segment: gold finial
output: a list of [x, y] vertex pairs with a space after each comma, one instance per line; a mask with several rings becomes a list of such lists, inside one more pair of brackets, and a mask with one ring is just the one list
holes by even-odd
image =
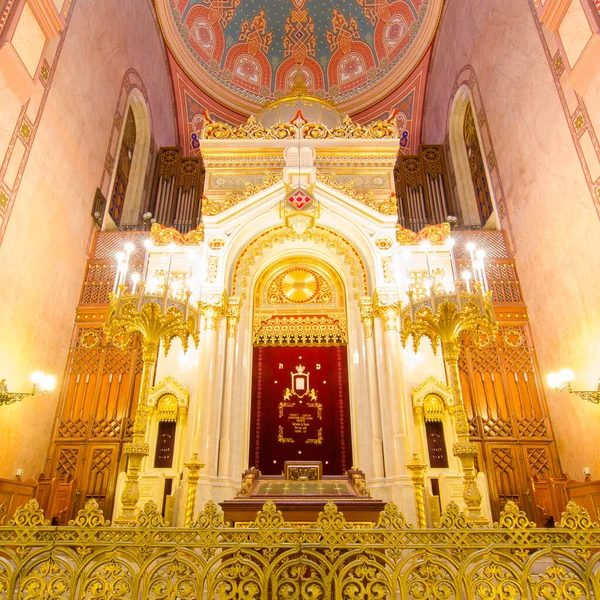
[[296, 97], [304, 97], [308, 96], [308, 89], [304, 78], [298, 68], [293, 84], [290, 90], [289, 96]]

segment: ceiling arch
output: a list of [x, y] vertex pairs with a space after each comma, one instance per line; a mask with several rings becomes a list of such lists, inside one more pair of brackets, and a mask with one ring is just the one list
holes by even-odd
[[422, 59], [434, 36], [444, 0], [155, 0], [161, 28], [171, 53], [188, 76], [204, 91], [227, 107], [245, 114], [256, 113], [265, 103], [287, 95], [300, 74], [311, 95], [333, 102], [344, 113], [354, 113], [368, 108], [402, 84]]

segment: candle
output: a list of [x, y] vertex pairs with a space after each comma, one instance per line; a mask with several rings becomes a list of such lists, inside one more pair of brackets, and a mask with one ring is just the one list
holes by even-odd
[[408, 291], [410, 291], [411, 287], [410, 273], [410, 269], [411, 251], [408, 249], [404, 249], [401, 254], [405, 267], [406, 289]]
[[462, 302], [461, 298], [460, 287], [457, 285], [455, 285], [456, 303], [457, 303], [458, 311], [461, 312], [462, 310]]
[[114, 294], [117, 290], [120, 282], [122, 271], [122, 266], [125, 256], [124, 252], [117, 252], [116, 256], [117, 262], [117, 266], [114, 283], [113, 290]]
[[410, 289], [407, 294], [408, 295], [410, 312], [411, 317], [411, 321], [414, 321], [414, 312], [413, 297], [413, 293]]
[[466, 244], [466, 248], [469, 253], [471, 260], [471, 264], [472, 270], [475, 276], [475, 279], [477, 279], [477, 273], [475, 267], [475, 254], [474, 254], [476, 246], [473, 242], [469, 242]]
[[429, 257], [429, 251], [431, 247], [431, 243], [427, 241], [423, 241], [420, 245], [423, 250], [425, 254], [427, 269], [429, 278], [431, 279], [431, 271]]
[[463, 271], [462, 274], [462, 279], [465, 280], [467, 293], [471, 293], [470, 281], [471, 279], [471, 273], [468, 271]]
[[146, 282], [142, 280], [139, 285], [139, 290], [137, 302], [137, 311], [139, 312], [141, 309], [144, 292]]
[[129, 265], [130, 257], [135, 247], [134, 243], [129, 242], [125, 244], [125, 261], [123, 277], [123, 283], [125, 282], [127, 275]]
[[140, 276], [138, 273], [134, 273], [131, 275], [132, 287], [131, 293], [135, 295], [136, 287], [140, 280]]
[[189, 304], [190, 297], [191, 293], [192, 292], [188, 289], [185, 293], [185, 300], [184, 313], [183, 317], [184, 321], [187, 321], [188, 316]]
[[153, 243], [151, 239], [146, 239], [144, 243], [145, 250], [144, 265], [142, 273], [142, 277], [143, 281], [146, 281], [148, 272], [149, 264], [149, 256], [150, 252], [153, 247]]
[[449, 249], [451, 265], [452, 275], [453, 282], [457, 279], [457, 270], [455, 258], [454, 253], [454, 249], [455, 241], [451, 236], [445, 241]]
[[169, 256], [168, 267], [164, 285], [164, 301], [163, 312], [166, 312], [167, 306], [167, 301], [169, 288], [169, 284], [172, 264], [174, 249], [175, 251], [175, 245], [170, 243], [169, 248]]
[[195, 250], [191, 249], [190, 249], [188, 253], [188, 277], [191, 278], [192, 274], [192, 263], [195, 256]]
[[485, 256], [485, 252], [482, 250], [477, 250], [476, 255], [479, 262], [480, 273], [481, 275], [481, 281], [483, 285], [484, 291], [488, 292], [487, 280], [487, 276], [486, 276], [484, 260]]

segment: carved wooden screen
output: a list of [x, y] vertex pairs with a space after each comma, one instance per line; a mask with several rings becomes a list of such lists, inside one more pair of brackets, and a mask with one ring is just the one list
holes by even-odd
[[394, 170], [396, 193], [398, 200], [399, 221], [402, 226], [417, 232], [428, 224], [438, 224], [444, 222], [447, 216], [454, 213], [453, 206], [448, 185], [448, 181], [442, 145], [421, 145], [419, 155], [413, 156], [406, 156], [399, 154], [397, 164]]
[[154, 179], [153, 190], [149, 210], [158, 223], [176, 228], [180, 232], [185, 233], [196, 228], [201, 219], [201, 200], [204, 187], [205, 171], [201, 157], [188, 158], [182, 157], [180, 147], [165, 147], [160, 149]]
[[121, 466], [122, 444], [131, 437], [132, 418], [137, 402], [142, 364], [141, 347], [136, 339], [123, 348], [119, 347], [120, 340], [104, 340], [102, 325], [106, 315], [109, 292], [112, 288], [114, 275], [114, 255], [128, 240], [136, 243], [136, 249], [131, 258], [132, 271], [139, 270], [142, 263], [144, 234], [134, 233], [105, 232], [97, 234], [87, 266], [80, 302], [76, 312], [76, 321], [52, 439], [48, 455], [45, 475], [53, 477], [74, 478], [76, 490], [75, 502], [70, 508], [69, 518], [75, 515], [88, 498], [95, 498], [108, 518], [111, 514], [117, 475]]
[[471, 263], [461, 254], [465, 242], [472, 240], [485, 249], [491, 259], [487, 267], [487, 274], [493, 296], [499, 328], [495, 339], [489, 339], [484, 336], [467, 338], [459, 362], [462, 389], [470, 421], [472, 440], [481, 445], [480, 466], [488, 476], [494, 516], [499, 519], [499, 512], [508, 500], [514, 501], [534, 518], [535, 513], [530, 492], [532, 478], [557, 477], [561, 475], [551, 426], [535, 360], [526, 307], [523, 301], [514, 261], [507, 257], [502, 232], [458, 232], [457, 261], [460, 271]]

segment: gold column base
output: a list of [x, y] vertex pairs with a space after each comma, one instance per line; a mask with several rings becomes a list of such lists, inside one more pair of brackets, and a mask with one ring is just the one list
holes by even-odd
[[196, 492], [199, 479], [199, 471], [206, 465], [199, 461], [197, 452], [193, 454], [189, 462], [183, 464], [188, 469], [187, 482], [188, 483], [187, 496], [185, 519], [185, 526], [191, 526], [193, 522], [196, 497]]
[[453, 454], [458, 457], [462, 465], [464, 481], [463, 498], [467, 506], [465, 513], [470, 522], [478, 526], [484, 526], [488, 524], [488, 520], [483, 516], [481, 507], [482, 499], [482, 495], [477, 484], [476, 478], [475, 457], [478, 453], [478, 448], [476, 444], [468, 441], [459, 441], [453, 445]]
[[426, 464], [421, 462], [417, 454], [412, 454], [412, 461], [405, 466], [410, 472], [414, 487], [415, 500], [417, 515], [417, 523], [419, 529], [427, 528], [424, 495], [425, 488], [424, 483], [424, 475], [427, 468]]
[[113, 521], [118, 525], [128, 525], [135, 521], [135, 510], [139, 497], [139, 475], [143, 458], [149, 454], [149, 444], [142, 442], [132, 442], [124, 444], [124, 452], [128, 457], [127, 477], [124, 490], [121, 496], [121, 515]]

